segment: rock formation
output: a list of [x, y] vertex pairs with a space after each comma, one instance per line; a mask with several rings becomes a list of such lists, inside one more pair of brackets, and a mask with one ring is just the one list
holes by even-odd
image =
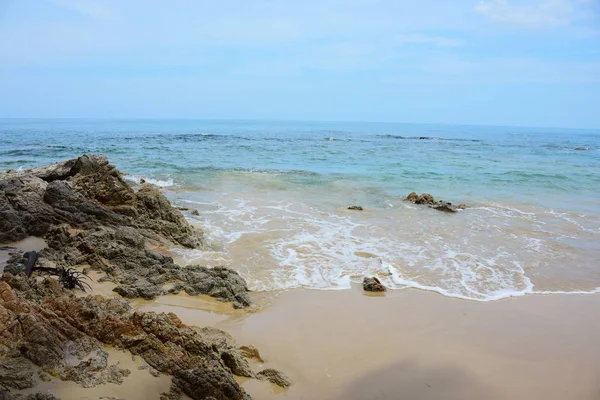
[[[223, 267], [177, 266], [172, 258], [152, 249], [149, 244], [202, 248], [207, 245], [201, 231], [195, 231], [155, 186], [145, 184], [136, 192], [122, 177], [120, 172], [102, 155], [85, 155], [76, 159], [25, 171], [0, 173], [0, 244], [17, 241], [33, 235], [45, 238], [48, 247], [40, 251], [36, 269], [89, 267], [104, 272], [102, 279], [116, 283], [115, 291], [124, 297], [150, 299], [164, 294], [184, 291], [191, 295], [206, 294], [241, 308], [251, 305], [246, 282], [237, 272]], [[251, 369], [246, 357], [254, 357], [251, 353], [238, 349], [230, 335], [217, 329], [187, 327], [173, 314], [134, 311], [126, 299], [109, 299], [99, 296], [77, 297], [52, 278], [26, 277], [23, 267], [24, 254], [16, 252], [12, 256], [0, 281], [0, 370], [0, 399], [4, 388], [16, 390], [32, 387], [38, 373], [76, 382], [85, 387], [111, 382], [119, 383], [131, 372], [108, 363], [108, 355], [102, 346], [110, 345], [141, 357], [156, 370], [173, 376], [170, 398], [176, 398], [182, 393], [194, 399], [249, 399], [232, 375], [270, 380], [283, 386], [289, 385], [289, 380], [276, 370], [257, 373]], [[11, 393], [11, 398], [34, 399], [53, 399], [51, 395], [41, 394], [25, 396]]]
[[436, 210], [445, 212], [454, 213], [459, 210], [468, 208], [468, 206], [464, 204], [459, 204], [458, 206], [454, 206], [452, 203], [441, 200], [435, 200], [433, 196], [427, 193], [424, 193], [420, 195], [412, 191], [404, 200], [416, 204], [423, 205], [427, 205], [431, 208]]
[[377, 277], [365, 277], [363, 281], [363, 289], [364, 291], [375, 292], [383, 292], [387, 290], [386, 288], [380, 281]]

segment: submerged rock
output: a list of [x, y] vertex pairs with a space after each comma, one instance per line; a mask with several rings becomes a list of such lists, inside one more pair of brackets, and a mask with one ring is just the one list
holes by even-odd
[[354, 205], [353, 206], [349, 206], [348, 209], [349, 210], [363, 211], [363, 207], [362, 206]]
[[434, 197], [428, 193], [424, 193], [420, 195], [412, 191], [404, 200], [416, 204], [423, 205], [427, 205], [431, 208], [440, 211], [451, 213], [455, 213], [460, 209], [465, 209], [469, 207], [462, 203], [455, 207], [452, 203], [441, 200], [436, 201]]
[[573, 150], [582, 151], [590, 150], [586, 147], [578, 147]]
[[383, 292], [387, 290], [386, 288], [380, 281], [377, 277], [365, 277], [363, 281], [363, 288], [365, 291], [374, 292]]
[[270, 381], [272, 383], [284, 388], [291, 386], [291, 382], [288, 377], [279, 371], [269, 368], [259, 372], [257, 375], [257, 378]]

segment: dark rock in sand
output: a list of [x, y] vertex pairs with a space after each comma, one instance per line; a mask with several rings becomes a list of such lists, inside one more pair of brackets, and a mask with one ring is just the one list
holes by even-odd
[[221, 301], [232, 301], [235, 308], [241, 308], [249, 306], [251, 302], [245, 280], [235, 271], [221, 266], [210, 268], [197, 265], [192, 265], [175, 272], [181, 282], [178, 287], [190, 295], [205, 294], [216, 298]]
[[381, 283], [377, 277], [365, 277], [363, 281], [363, 288], [365, 291], [374, 292], [383, 292], [387, 290], [385, 286]]
[[290, 382], [289, 378], [279, 371], [269, 368], [259, 372], [256, 378], [270, 381], [272, 383], [284, 388], [291, 386], [291, 382]]
[[348, 210], [352, 210], [363, 211], [363, 207], [361, 206], [354, 205], [349, 207], [348, 206]]

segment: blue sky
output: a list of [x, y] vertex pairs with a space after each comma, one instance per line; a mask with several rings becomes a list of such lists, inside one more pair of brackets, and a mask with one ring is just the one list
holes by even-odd
[[346, 120], [546, 126], [600, 128], [600, 0], [223, 0], [219, 1], [65, 0], [0, 0], [0, 117], [154, 117], [321, 120]]

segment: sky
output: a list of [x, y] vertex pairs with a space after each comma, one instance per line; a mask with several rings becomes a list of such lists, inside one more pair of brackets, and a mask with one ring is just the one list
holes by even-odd
[[364, 121], [600, 128], [600, 0], [222, 0], [218, 1], [190, 0], [0, 0], [0, 117], [81, 118], [178, 118]]

